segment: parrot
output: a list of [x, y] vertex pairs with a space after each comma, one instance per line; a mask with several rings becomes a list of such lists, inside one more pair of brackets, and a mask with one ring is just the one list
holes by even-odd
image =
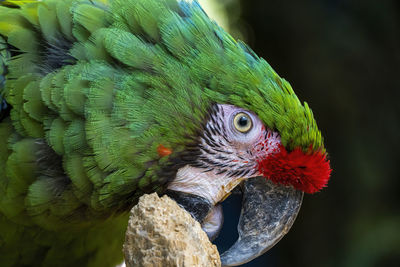
[[114, 266], [123, 260], [122, 247], [130, 210], [142, 195], [155, 192], [172, 198], [199, 222], [212, 241], [223, 225], [222, 203], [235, 189], [243, 193], [241, 213], [238, 225], [239, 239], [220, 256], [223, 266], [240, 265], [261, 255], [278, 242], [290, 229], [299, 211], [304, 193], [313, 194], [327, 186], [331, 173], [329, 157], [312, 111], [306, 102], [301, 102], [288, 82], [277, 74], [268, 63], [243, 42], [235, 39], [210, 19], [196, 1], [176, 0], [45, 0], [41, 1], [0, 1], [0, 266]]

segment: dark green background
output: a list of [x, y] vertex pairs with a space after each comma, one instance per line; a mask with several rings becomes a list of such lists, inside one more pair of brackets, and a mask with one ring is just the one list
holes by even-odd
[[[244, 38], [257, 54], [267, 60], [278, 73], [290, 82], [300, 99], [309, 103], [324, 137], [333, 170], [329, 186], [320, 193], [305, 196], [302, 208], [294, 225], [287, 236], [264, 256], [244, 266], [400, 266], [400, 106], [400, 1], [307, 0], [303, 1], [242, 0], [238, 5], [225, 0], [232, 14], [240, 12], [240, 18], [232, 25], [241, 30]], [[240, 204], [240, 198], [234, 197], [224, 202], [225, 210], [230, 215], [225, 217], [226, 228], [217, 242], [222, 249], [228, 247], [235, 237], [235, 220], [231, 215]]]

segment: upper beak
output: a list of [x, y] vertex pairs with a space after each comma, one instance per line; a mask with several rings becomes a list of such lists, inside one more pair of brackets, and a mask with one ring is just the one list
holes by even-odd
[[221, 255], [222, 266], [235, 266], [243, 264], [263, 254], [277, 243], [289, 230], [293, 224], [301, 206], [303, 196], [303, 192], [294, 189], [290, 187], [275, 184], [263, 177], [257, 177], [246, 180], [243, 185], [243, 200], [241, 213], [238, 226], [239, 237], [235, 244]]
[[[299, 211], [302, 202], [303, 192], [287, 186], [277, 185], [263, 177], [258, 177], [245, 180], [243, 184], [243, 200], [241, 213], [238, 226], [239, 237], [235, 244], [221, 255], [222, 266], [236, 266], [248, 262], [264, 253], [277, 243], [290, 229]], [[213, 208], [212, 204], [204, 198], [192, 194], [168, 190], [165, 192], [194, 217], [201, 224]]]

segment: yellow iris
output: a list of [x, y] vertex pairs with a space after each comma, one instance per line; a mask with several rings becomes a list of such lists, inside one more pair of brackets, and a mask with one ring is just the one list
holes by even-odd
[[243, 112], [236, 114], [233, 121], [235, 129], [242, 133], [246, 133], [250, 131], [252, 127], [252, 121], [249, 115]]

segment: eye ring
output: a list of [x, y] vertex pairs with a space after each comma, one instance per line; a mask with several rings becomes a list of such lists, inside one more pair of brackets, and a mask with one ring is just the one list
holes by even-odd
[[233, 120], [233, 124], [235, 129], [241, 133], [247, 133], [252, 129], [253, 125], [253, 123], [250, 116], [247, 114], [243, 112], [239, 112], [241, 113], [236, 114]]

